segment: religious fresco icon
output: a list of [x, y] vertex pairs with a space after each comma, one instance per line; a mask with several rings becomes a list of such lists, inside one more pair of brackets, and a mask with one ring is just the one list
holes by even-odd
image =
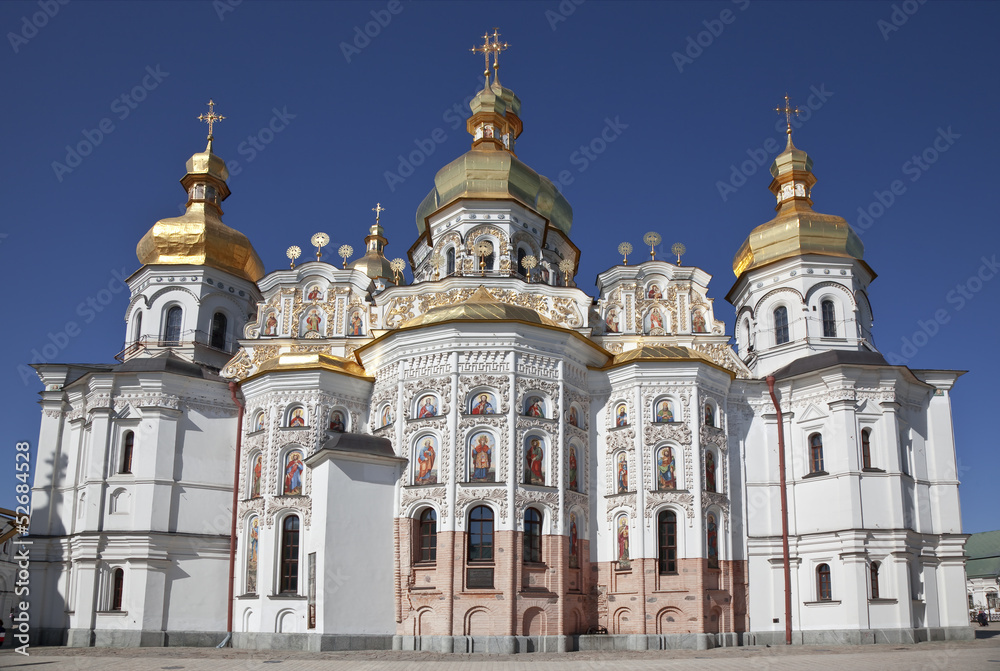
[[418, 403], [417, 414], [417, 418], [424, 418], [437, 416], [438, 410], [437, 400], [435, 396], [429, 394], [422, 397], [421, 398]]
[[525, 410], [524, 414], [527, 416], [536, 417], [545, 417], [545, 407], [544, 400], [537, 396], [529, 396], [525, 403]]
[[303, 489], [303, 477], [304, 465], [302, 461], [302, 452], [297, 450], [293, 450], [288, 453], [285, 462], [283, 487], [282, 494], [291, 496], [298, 495], [302, 495]]
[[527, 484], [540, 485], [545, 485], [544, 455], [545, 456], [543, 440], [536, 436], [528, 439], [528, 449], [526, 453], [526, 461], [525, 480]]
[[436, 449], [437, 441], [435, 437], [431, 436], [426, 436], [421, 438], [417, 442], [417, 462], [418, 466], [414, 484], [420, 485], [431, 484], [436, 484], [438, 480], [436, 465]]
[[482, 432], [473, 436], [471, 443], [470, 454], [471, 473], [470, 482], [495, 482], [494, 454], [495, 442], [492, 435], [486, 432]]
[[492, 393], [484, 392], [480, 392], [472, 395], [472, 405], [469, 413], [476, 415], [491, 415], [496, 414], [496, 398]]

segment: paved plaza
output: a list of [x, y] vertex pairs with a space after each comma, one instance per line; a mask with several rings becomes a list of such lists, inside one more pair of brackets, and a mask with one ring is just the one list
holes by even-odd
[[906, 671], [954, 669], [973, 670], [1000, 669], [1000, 627], [977, 632], [977, 640], [968, 642], [937, 642], [908, 645], [766, 647], [723, 648], [705, 651], [685, 650], [637, 652], [578, 652], [562, 654], [470, 655], [388, 651], [321, 653], [190, 648], [69, 649], [65, 648], [33, 648], [29, 657], [17, 654], [9, 647], [0, 650], [0, 669], [16, 669], [20, 671], [288, 671], [401, 671], [415, 669], [474, 669], [485, 671], [529, 669], [533, 671], [594, 671], [602, 669], [665, 669], [700, 671], [805, 669], [847, 671], [863, 670]]

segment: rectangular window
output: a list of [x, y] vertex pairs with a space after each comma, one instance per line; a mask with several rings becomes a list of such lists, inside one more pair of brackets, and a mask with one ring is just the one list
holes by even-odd
[[660, 575], [677, 574], [676, 530], [676, 515], [671, 511], [663, 511], [658, 516], [658, 567]]
[[298, 590], [299, 540], [299, 518], [293, 515], [285, 518], [283, 525], [281, 549], [280, 578], [280, 594], [297, 594]]

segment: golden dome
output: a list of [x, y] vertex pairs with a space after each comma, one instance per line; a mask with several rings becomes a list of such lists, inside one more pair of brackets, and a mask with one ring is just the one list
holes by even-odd
[[313, 370], [318, 369], [331, 371], [365, 379], [372, 380], [363, 367], [355, 360], [317, 352], [307, 353], [284, 353], [262, 362], [252, 377], [258, 376], [267, 372], [278, 371]]
[[812, 159], [793, 145], [789, 133], [787, 148], [772, 162], [771, 171], [774, 178], [769, 187], [777, 199], [777, 215], [771, 220], [755, 228], [742, 244], [733, 260], [733, 271], [738, 278], [748, 271], [779, 260], [809, 254], [843, 257], [862, 260], [864, 247], [859, 237], [844, 218], [837, 216], [818, 213], [812, 209], [811, 190], [816, 181], [812, 168]]
[[154, 224], [138, 243], [136, 250], [138, 260], [145, 265], [205, 265], [255, 282], [265, 275], [263, 264], [245, 235], [221, 222], [222, 213], [219, 203], [230, 195], [225, 180], [229, 176], [224, 161], [213, 153], [211, 140], [205, 151], [194, 155], [186, 162], [187, 174], [180, 180], [188, 194], [188, 209], [183, 216], [163, 219]]
[[[351, 269], [360, 270], [373, 280], [381, 278], [392, 284], [397, 284], [394, 271], [392, 270], [391, 263], [384, 255], [384, 251], [387, 241], [384, 235], [384, 230], [377, 219], [376, 223], [371, 226], [369, 235], [365, 239], [367, 251], [365, 255], [346, 266]], [[398, 286], [405, 284], [404, 273], [400, 272]]]
[[435, 185], [417, 209], [416, 219], [419, 235], [424, 233], [429, 215], [463, 198], [489, 200], [515, 200], [546, 218], [554, 226], [568, 235], [572, 224], [572, 207], [551, 181], [520, 161], [513, 153], [514, 144], [523, 127], [519, 115], [521, 102], [512, 91], [495, 83], [484, 89], [469, 103], [473, 114], [466, 124], [474, 139], [472, 149], [443, 167], [435, 176]]
[[498, 301], [482, 285], [466, 299], [456, 304], [436, 306], [424, 313], [402, 324], [402, 328], [421, 326], [451, 321], [516, 321], [544, 325], [553, 325], [552, 321], [540, 315], [532, 309]]

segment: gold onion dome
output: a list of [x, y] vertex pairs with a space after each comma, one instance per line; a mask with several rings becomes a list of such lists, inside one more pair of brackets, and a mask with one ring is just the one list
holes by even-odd
[[738, 278], [745, 272], [779, 260], [809, 254], [817, 254], [862, 260], [864, 247], [859, 237], [844, 218], [815, 212], [812, 208], [811, 189], [817, 180], [812, 171], [812, 160], [807, 153], [793, 146], [790, 129], [786, 149], [776, 157], [770, 168], [773, 179], [768, 188], [776, 195], [776, 217], [754, 229], [740, 247], [733, 261], [733, 271]]
[[480, 285], [470, 296], [460, 303], [433, 307], [421, 315], [403, 323], [402, 327], [424, 326], [451, 321], [514, 321], [544, 325], [553, 325], [552, 321], [540, 315], [536, 311], [529, 308], [510, 304], [495, 299], [484, 286]]
[[211, 267], [254, 282], [265, 276], [263, 263], [245, 235], [223, 223], [220, 203], [231, 194], [227, 185], [228, 172], [224, 160], [213, 153], [211, 137], [205, 151], [193, 155], [186, 163], [187, 173], [180, 181], [188, 194], [187, 210], [179, 217], [162, 219], [152, 226], [139, 242], [136, 249], [138, 260], [145, 265], [201, 265]]
[[[384, 257], [384, 249], [388, 241], [384, 236], [384, 230], [378, 221], [370, 227], [370, 233], [365, 239], [367, 251], [364, 256], [348, 264], [348, 268], [362, 271], [373, 280], [380, 278], [391, 284], [396, 284], [396, 275], [391, 266], [391, 262]], [[405, 285], [405, 279], [400, 272], [398, 285]]]
[[536, 212], [565, 234], [569, 233], [572, 223], [572, 207], [551, 181], [520, 161], [513, 152], [515, 141], [522, 131], [522, 123], [519, 116], [521, 102], [515, 94], [495, 81], [480, 91], [469, 105], [473, 114], [466, 127], [474, 139], [471, 150], [447, 164], [435, 175], [435, 185], [417, 209], [416, 220], [419, 234], [425, 233], [428, 216], [461, 199], [481, 199], [486, 200], [513, 199]]

